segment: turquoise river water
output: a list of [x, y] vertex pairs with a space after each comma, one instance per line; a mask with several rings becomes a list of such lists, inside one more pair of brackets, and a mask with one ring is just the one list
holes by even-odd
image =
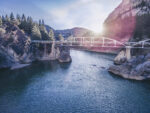
[[90, 52], [71, 50], [72, 63], [68, 64], [61, 64], [56, 61], [52, 61], [36, 62], [28, 67], [21, 69], [13, 71], [9, 70], [0, 70], [0, 113], [150, 113], [150, 81], [136, 81], [126, 80], [120, 77], [111, 74], [106, 71], [108, 67], [113, 64], [114, 55], [103, 54]]

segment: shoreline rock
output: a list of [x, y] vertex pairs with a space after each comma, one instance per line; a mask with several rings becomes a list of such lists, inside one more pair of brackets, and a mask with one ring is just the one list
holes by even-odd
[[70, 48], [68, 47], [59, 47], [60, 52], [59, 53], [58, 61], [61, 63], [68, 63], [72, 61], [70, 54]]
[[108, 70], [109, 72], [115, 75], [122, 77], [126, 79], [136, 80], [140, 80], [138, 81], [143, 80], [150, 79], [150, 76], [147, 77], [141, 76], [132, 75], [128, 73], [126, 73], [123, 71], [121, 71], [125, 69], [124, 68], [120, 68], [119, 66], [112, 65], [114, 66], [111, 66]]
[[[33, 53], [31, 50], [27, 55], [26, 51], [22, 56], [17, 55], [13, 50], [13, 49], [10, 48], [9, 50], [5, 48], [2, 46], [0, 46], [0, 69], [5, 68], [10, 68], [12, 70], [23, 68], [30, 65], [32, 62], [37, 60], [38, 61], [42, 61], [46, 60], [48, 61], [57, 60], [61, 63], [67, 63], [72, 61], [70, 54], [70, 48], [66, 47], [52, 46], [54, 47], [50, 49], [52, 49], [52, 53], [51, 53], [45, 57], [44, 53], [42, 56], [42, 53], [38, 53], [39, 52], [41, 51], [37, 51], [37, 53], [36, 55], [33, 55]], [[8, 51], [12, 50], [11, 51], [11, 52]]]
[[20, 69], [31, 65], [29, 64], [16, 64], [14, 65], [9, 69], [13, 70]]
[[108, 71], [113, 74], [117, 75], [126, 79], [139, 80], [146, 80], [148, 79], [149, 81], [150, 77], [150, 54], [145, 54], [147, 55], [139, 55], [135, 57], [135, 56], [130, 59], [131, 60], [125, 61], [125, 62], [118, 65], [113, 65], [109, 67]]
[[125, 62], [126, 62], [127, 58], [126, 60], [126, 54], [124, 50], [123, 50], [115, 57], [114, 62], [116, 65], [119, 65]]

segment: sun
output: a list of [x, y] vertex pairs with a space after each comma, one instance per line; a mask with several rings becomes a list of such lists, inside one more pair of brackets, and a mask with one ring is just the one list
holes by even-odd
[[103, 25], [97, 25], [99, 26], [95, 26], [91, 29], [95, 32], [94, 33], [98, 34], [102, 34], [104, 29], [103, 30]]

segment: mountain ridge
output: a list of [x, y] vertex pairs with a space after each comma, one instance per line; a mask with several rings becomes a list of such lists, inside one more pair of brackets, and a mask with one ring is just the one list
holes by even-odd
[[74, 27], [70, 29], [59, 30], [55, 30], [55, 33], [58, 33], [64, 35], [62, 36], [66, 38], [70, 36], [76, 37], [89, 36], [93, 35], [95, 33], [93, 31], [86, 28], [80, 27]]

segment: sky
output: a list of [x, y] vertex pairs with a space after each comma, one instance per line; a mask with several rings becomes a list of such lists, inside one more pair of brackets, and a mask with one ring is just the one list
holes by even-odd
[[20, 14], [24, 13], [25, 14], [28, 16], [32, 16], [34, 20], [44, 19], [46, 24], [54, 28], [55, 29], [67, 29], [75, 27], [84, 27], [93, 30], [93, 31], [98, 32], [102, 31], [102, 26], [104, 21], [108, 16], [121, 2], [121, 0], [0, 0], [0, 14], [8, 14], [12, 12], [14, 12], [14, 14]]

